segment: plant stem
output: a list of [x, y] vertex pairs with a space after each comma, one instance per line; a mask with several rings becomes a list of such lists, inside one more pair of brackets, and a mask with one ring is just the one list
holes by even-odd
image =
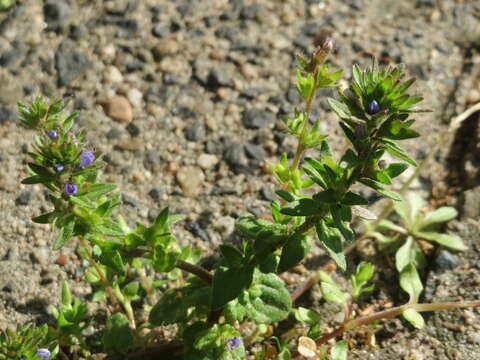
[[197, 276], [198, 277], [206, 283], [210, 285], [213, 281], [213, 275], [211, 274], [206, 270], [201, 267], [181, 260], [177, 260], [176, 267], [182, 270]]
[[[382, 311], [369, 315], [355, 319], [349, 320], [344, 323], [331, 332], [319, 338], [315, 341], [318, 346], [324, 344], [331, 339], [335, 338], [345, 332], [360, 326], [369, 324], [375, 321], [386, 319], [390, 319], [402, 314], [406, 309], [412, 309], [420, 312], [424, 312], [444, 310], [459, 308], [463, 308], [480, 307], [480, 301], [464, 301], [460, 302], [433, 303], [429, 304], [427, 303], [419, 304], [407, 304]], [[299, 357], [300, 355], [297, 351], [292, 356], [292, 358]]]
[[109, 284], [104, 272], [101, 268], [99, 264], [94, 260], [92, 255], [93, 251], [90, 245], [86, 239], [80, 236], [80, 241], [81, 245], [85, 248], [87, 257], [87, 261], [88, 261], [90, 265], [94, 267], [107, 294], [112, 304], [117, 312], [120, 308], [115, 296], [112, 288]]
[[143, 285], [147, 294], [148, 300], [150, 304], [152, 306], [156, 304], [156, 299], [155, 292], [151, 284], [146, 275], [145, 268], [141, 268], [137, 270]]

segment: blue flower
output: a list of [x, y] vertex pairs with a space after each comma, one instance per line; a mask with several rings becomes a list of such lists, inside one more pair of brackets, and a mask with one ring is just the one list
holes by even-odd
[[62, 172], [64, 169], [64, 165], [60, 163], [59, 163], [57, 164], [56, 164], [53, 166], [54, 170], [58, 173]]
[[74, 183], [72, 182], [67, 182], [64, 186], [64, 190], [65, 194], [70, 195], [74, 195], [76, 194], [78, 190], [78, 186]]
[[47, 133], [47, 135], [50, 139], [54, 140], [58, 139], [58, 135], [57, 131], [53, 130], [49, 130]]
[[234, 338], [229, 338], [226, 343], [227, 348], [231, 351], [232, 350], [233, 350], [237, 347], [241, 345], [241, 338], [239, 337], [232, 337]]
[[51, 354], [49, 350], [47, 349], [41, 348], [39, 349], [38, 349], [35, 355], [36, 356], [40, 357], [42, 359], [47, 359], [49, 358]]
[[380, 107], [377, 101], [375, 100], [373, 100], [368, 107], [368, 111], [367, 112], [371, 115], [378, 113], [380, 111]]
[[80, 162], [79, 166], [80, 168], [84, 168], [91, 164], [95, 159], [94, 153], [90, 151], [84, 151], [80, 156]]

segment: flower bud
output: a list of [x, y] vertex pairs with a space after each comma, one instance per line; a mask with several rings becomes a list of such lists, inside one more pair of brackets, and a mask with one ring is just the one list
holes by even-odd
[[93, 152], [89, 151], [84, 151], [80, 156], [80, 162], [79, 166], [80, 168], [84, 168], [91, 164], [94, 161], [95, 157]]
[[226, 343], [227, 348], [231, 351], [232, 350], [233, 350], [237, 347], [241, 345], [241, 341], [240, 337], [232, 337], [234, 338], [229, 338]]
[[363, 125], [357, 125], [355, 129], [354, 134], [355, 138], [362, 138], [366, 136], [367, 135], [367, 131], [365, 126]]
[[66, 195], [74, 195], [77, 193], [78, 189], [78, 185], [72, 182], [67, 182], [64, 186], [64, 191]]
[[372, 115], [377, 113], [381, 110], [380, 109], [378, 102], [375, 100], [373, 100], [369, 105], [367, 111], [370, 115]]
[[378, 161], [378, 165], [377, 163], [379, 169], [383, 170], [384, 169], [387, 167], [387, 161], [383, 160]]
[[51, 354], [49, 350], [48, 349], [40, 348], [40, 350], [39, 348], [35, 354], [35, 356], [40, 357], [42, 359], [47, 359], [49, 358]]
[[54, 170], [58, 173], [62, 172], [64, 169], [64, 165], [60, 163], [59, 163], [57, 164], [56, 164], [53, 166]]
[[57, 131], [53, 130], [49, 130], [47, 133], [47, 135], [50, 139], [54, 140], [58, 139], [58, 135]]

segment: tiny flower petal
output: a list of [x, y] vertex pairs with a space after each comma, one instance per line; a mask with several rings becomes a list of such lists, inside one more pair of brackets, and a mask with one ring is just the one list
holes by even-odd
[[234, 338], [229, 338], [226, 343], [227, 348], [231, 351], [232, 350], [233, 350], [237, 347], [241, 345], [241, 341], [240, 337], [232, 337]]
[[380, 108], [378, 102], [375, 100], [373, 100], [370, 104], [368, 108], [368, 113], [371, 115], [378, 113], [380, 110]]
[[59, 163], [57, 164], [56, 164], [53, 166], [54, 170], [58, 173], [62, 172], [64, 169], [64, 165]]
[[74, 195], [77, 193], [78, 189], [78, 187], [75, 183], [71, 182], [67, 182], [64, 187], [64, 190], [65, 194], [70, 195]]
[[80, 156], [80, 162], [79, 166], [80, 168], [84, 168], [91, 164], [94, 161], [95, 157], [93, 152], [89, 151], [84, 151]]
[[58, 139], [58, 135], [57, 131], [53, 130], [49, 130], [47, 133], [47, 135], [50, 139], [54, 140]]
[[40, 348], [42, 349], [38, 349], [35, 355], [43, 359], [47, 359], [49, 358], [51, 354], [49, 350], [48, 349]]

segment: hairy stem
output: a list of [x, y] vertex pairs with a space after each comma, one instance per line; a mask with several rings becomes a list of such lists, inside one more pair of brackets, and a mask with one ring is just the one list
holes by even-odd
[[192, 264], [186, 262], [181, 260], [177, 260], [176, 267], [184, 271], [192, 274], [195, 275], [206, 283], [210, 285], [213, 281], [213, 275], [211, 274], [206, 270], [199, 266]]

